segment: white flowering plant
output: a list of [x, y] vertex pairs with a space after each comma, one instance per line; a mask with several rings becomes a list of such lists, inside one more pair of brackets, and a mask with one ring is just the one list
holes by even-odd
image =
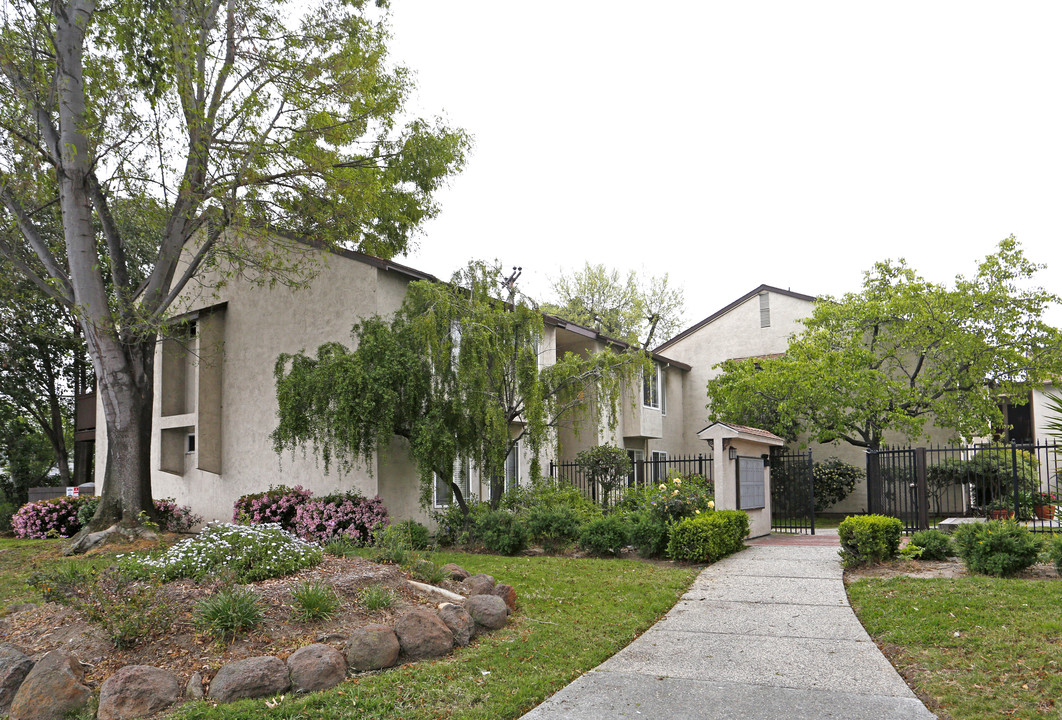
[[209, 526], [196, 537], [177, 543], [161, 554], [146, 557], [135, 555], [119, 556], [119, 563], [123, 572], [134, 578], [157, 578], [163, 581], [185, 578], [199, 580], [223, 570], [229, 571], [238, 582], [249, 582], [288, 575], [320, 563], [323, 557], [323, 549], [284, 530], [277, 523], [246, 526], [223, 523]]

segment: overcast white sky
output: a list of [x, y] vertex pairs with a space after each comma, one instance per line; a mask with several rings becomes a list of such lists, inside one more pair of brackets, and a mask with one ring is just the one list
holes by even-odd
[[[579, 0], [534, 2], [393, 0], [393, 58], [417, 72], [419, 90], [413, 108], [421, 115], [441, 114], [476, 137], [466, 170], [440, 195], [442, 210], [404, 262], [444, 278], [472, 257], [523, 266], [522, 288], [539, 299], [547, 295], [550, 277], [588, 261], [651, 274], [668, 273], [686, 292], [689, 325], [764, 282], [809, 294], [838, 294], [859, 288], [861, 273], [879, 259], [902, 257], [937, 282], [973, 272], [977, 261], [1013, 232], [1032, 259], [1049, 265], [1039, 283], [1062, 294], [1062, 2], [701, 2], [643, 3]], [[1062, 310], [1055, 309], [1049, 320], [1062, 325]]]

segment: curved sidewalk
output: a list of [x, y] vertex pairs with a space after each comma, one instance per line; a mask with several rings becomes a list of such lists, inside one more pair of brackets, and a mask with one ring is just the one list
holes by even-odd
[[523, 717], [530, 720], [641, 718], [745, 720], [845, 718], [851, 720], [929, 720], [936, 717], [918, 700], [863, 629], [849, 605], [843, 583], [836, 535], [774, 536], [749, 542], [746, 549], [703, 570], [687, 593], [665, 617], [627, 647], [550, 698]]

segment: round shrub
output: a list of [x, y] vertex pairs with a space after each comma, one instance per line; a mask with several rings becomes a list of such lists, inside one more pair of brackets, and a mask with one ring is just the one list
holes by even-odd
[[89, 496], [87, 497], [79, 498], [79, 507], [77, 515], [81, 526], [88, 525], [98, 508], [100, 500], [99, 496]]
[[378, 495], [370, 500], [353, 493], [340, 495], [332, 495], [306, 501], [297, 507], [294, 522], [294, 530], [300, 536], [323, 544], [338, 538], [346, 538], [358, 544], [371, 543], [374, 531], [388, 523], [388, 513]]
[[491, 511], [489, 503], [475, 500], [466, 500], [469, 511], [466, 515], [456, 503], [432, 513], [432, 517], [437, 523], [436, 539], [439, 544], [444, 546], [461, 545], [471, 545], [478, 542], [478, 518]]
[[428, 547], [430, 536], [428, 528], [422, 524], [411, 519], [388, 525], [377, 531], [375, 537], [376, 544], [393, 544], [400, 541], [412, 550], [422, 550]]
[[602, 508], [572, 485], [549, 478], [535, 479], [531, 484], [506, 491], [502, 498], [502, 506], [515, 514], [526, 514], [537, 508], [554, 508], [563, 507], [573, 510], [578, 516], [582, 524], [602, 515]]
[[669, 539], [669, 524], [656, 515], [646, 511], [640, 511], [630, 516], [631, 527], [630, 534], [630, 542], [638, 551], [642, 557], [651, 558], [662, 557], [666, 552]]
[[24, 504], [12, 517], [12, 529], [18, 538], [35, 538], [40, 539], [52, 537], [68, 538], [74, 535], [81, 529], [82, 525], [78, 518], [78, 511], [80, 507], [80, 498], [60, 497]]
[[322, 549], [297, 537], [274, 524], [248, 526], [221, 524], [207, 527], [197, 536], [177, 543], [156, 557], [119, 556], [121, 570], [136, 578], [157, 577], [165, 582], [179, 578], [201, 579], [226, 570], [230, 571], [238, 582], [250, 582], [287, 575], [319, 564], [323, 556]]
[[256, 524], [276, 523], [286, 530], [293, 530], [298, 507], [312, 497], [312, 492], [299, 486], [292, 488], [280, 485], [262, 492], [243, 495], [234, 502], [233, 523], [258, 525]]
[[478, 516], [476, 520], [476, 530], [479, 538], [489, 551], [506, 555], [515, 555], [527, 547], [528, 539], [528, 529], [521, 519], [504, 510], [492, 510]]
[[955, 543], [959, 554], [970, 571], [1000, 577], [1014, 574], [1026, 569], [1037, 561], [1042, 543], [1026, 528], [1012, 521], [989, 521], [981, 523], [963, 525], [955, 532]]
[[683, 520], [671, 526], [667, 548], [667, 554], [671, 559], [698, 562], [714, 562], [742, 549], [744, 540], [749, 532], [749, 518], [745, 512], [733, 510], [703, 513], [693, 518]]
[[628, 544], [630, 528], [626, 519], [618, 515], [614, 514], [593, 520], [584, 526], [579, 538], [579, 546], [590, 553], [600, 556], [618, 556], [623, 548]]
[[261, 623], [263, 614], [260, 602], [252, 589], [233, 588], [224, 590], [202, 600], [195, 606], [194, 617], [197, 627], [223, 640], [227, 638], [234, 639], [237, 634], [255, 627]]
[[814, 464], [813, 479], [816, 512], [820, 512], [840, 502], [852, 493], [858, 480], [865, 476], [865, 471], [861, 468], [844, 462], [834, 457]]
[[1054, 564], [1057, 572], [1062, 576], [1062, 535], [1054, 534], [1047, 542], [1046, 552], [1049, 558]]
[[951, 555], [952, 551], [950, 538], [939, 530], [931, 529], [914, 533], [908, 546], [914, 546], [921, 549], [920, 560], [944, 560]]
[[840, 553], [845, 566], [850, 567], [870, 563], [879, 562], [893, 558], [898, 552], [903, 525], [899, 519], [880, 515], [849, 516], [840, 523], [838, 530], [841, 547]]
[[556, 507], [542, 506], [533, 507], [527, 514], [527, 525], [531, 536], [534, 541], [542, 545], [547, 552], [556, 552], [578, 539], [582, 528], [582, 520], [576, 510], [570, 507], [561, 505]]

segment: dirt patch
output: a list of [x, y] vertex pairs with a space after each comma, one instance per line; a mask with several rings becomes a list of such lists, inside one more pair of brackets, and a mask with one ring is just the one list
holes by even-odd
[[[116, 650], [103, 632], [73, 608], [50, 602], [0, 618], [4, 640], [13, 643], [35, 659], [49, 651], [65, 645], [86, 665], [88, 685], [97, 687], [122, 666], [138, 664], [170, 669], [186, 681], [193, 672], [199, 672], [208, 680], [226, 663], [253, 656], [272, 655], [283, 659], [303, 645], [321, 641], [342, 650], [347, 638], [357, 628], [370, 623], [393, 624], [396, 617], [410, 607], [420, 605], [433, 607], [443, 599], [410, 586], [409, 576], [396, 566], [378, 564], [359, 557], [336, 558], [328, 555], [318, 566], [288, 576], [245, 585], [258, 594], [264, 617], [258, 629], [224, 644], [197, 630], [192, 617], [196, 603], [219, 589], [216, 584], [180, 580], [162, 585], [159, 600], [170, 609], [173, 621], [129, 649]], [[335, 588], [342, 606], [330, 620], [303, 623], [295, 618], [290, 588], [305, 580], [323, 582]], [[392, 590], [396, 601], [390, 608], [370, 613], [359, 601], [363, 589], [380, 585]], [[440, 586], [453, 592], [461, 591], [460, 584], [445, 580]]]
[[[845, 582], [851, 582], [865, 578], [883, 578], [906, 577], [935, 579], [967, 577], [971, 575], [961, 560], [955, 557], [945, 561], [923, 561], [899, 558], [888, 562], [846, 569], [844, 575]], [[1059, 574], [1051, 564], [1037, 564], [1013, 577], [1024, 579], [1051, 580], [1060, 580]]]

